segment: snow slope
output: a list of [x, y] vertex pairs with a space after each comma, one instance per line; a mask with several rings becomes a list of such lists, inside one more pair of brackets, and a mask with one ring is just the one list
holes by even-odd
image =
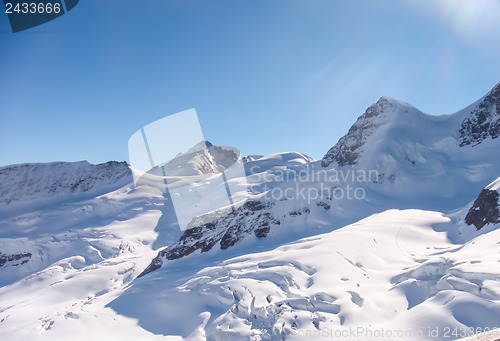
[[[498, 272], [500, 231], [492, 232], [464, 245], [454, 245], [447, 240], [445, 233], [435, 231], [431, 225], [448, 221], [441, 213], [413, 210], [391, 210], [370, 217], [339, 230], [283, 245], [271, 251], [251, 253], [226, 260], [193, 258], [171, 262], [163, 268], [134, 282], [128, 290], [109, 305], [119, 313], [138, 319], [140, 325], [155, 333], [183, 336], [202, 335], [209, 340], [310, 339], [321, 334], [365, 327], [373, 331], [388, 330], [413, 334], [408, 339], [419, 340], [432, 338], [426, 336], [429, 330], [440, 329], [441, 333], [437, 340], [446, 340], [444, 328], [482, 327], [496, 327], [500, 318]], [[367, 336], [368, 330], [358, 334], [359, 339], [387, 339]], [[474, 309], [475, 314], [469, 314], [469, 309]]]
[[[217, 340], [249, 340], [270, 339], [311, 340], [323, 335], [341, 336], [334, 339], [353, 339], [346, 333], [355, 330], [356, 339], [387, 339], [387, 332], [413, 340], [450, 340], [453, 329], [496, 327], [500, 318], [500, 292], [498, 267], [500, 231], [496, 230], [481, 236], [463, 245], [452, 244], [443, 232], [436, 232], [432, 226], [449, 221], [442, 213], [416, 210], [392, 210], [370, 217], [341, 229], [288, 243], [269, 251], [259, 252], [258, 247], [246, 250], [247, 254], [233, 258], [219, 255], [181, 258], [146, 276], [134, 280], [153, 252], [146, 246], [155, 238], [152, 229], [137, 235], [137, 225], [147, 226], [154, 218], [153, 211], [126, 222], [115, 222], [100, 229], [115, 235], [104, 239], [119, 249], [111, 257], [91, 265], [85, 265], [83, 257], [70, 257], [55, 263], [40, 272], [0, 289], [1, 319], [0, 337], [10, 340], [64, 339], [69, 335], [75, 340], [93, 338], [110, 340], [161, 339], [161, 335], [171, 335], [168, 339]], [[429, 337], [428, 332], [439, 330], [439, 337]], [[126, 241], [128, 246], [119, 248], [118, 244]]]

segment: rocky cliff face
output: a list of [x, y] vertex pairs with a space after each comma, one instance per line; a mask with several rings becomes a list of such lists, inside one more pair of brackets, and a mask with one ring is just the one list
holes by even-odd
[[477, 230], [479, 230], [488, 224], [495, 224], [500, 223], [499, 195], [498, 188], [500, 185], [500, 178], [493, 183], [481, 191], [481, 192], [466, 216], [465, 220], [466, 224], [475, 226]]
[[[186, 176], [209, 175], [218, 173], [223, 171], [238, 161], [239, 153], [235, 148], [217, 146], [207, 141], [202, 141], [183, 153], [180, 153], [171, 160], [165, 163], [163, 167], [157, 165], [146, 173], [161, 177], [164, 174], [171, 177]], [[152, 180], [144, 178], [139, 185]], [[159, 182], [163, 183], [162, 178]]]
[[496, 139], [500, 134], [500, 83], [498, 83], [478, 105], [473, 111], [470, 116], [463, 121], [459, 130], [461, 147], [468, 145], [476, 146], [489, 137]]
[[347, 134], [340, 139], [335, 146], [328, 151], [323, 158], [321, 164], [323, 167], [327, 167], [333, 163], [336, 162], [338, 166], [352, 165], [356, 164], [368, 137], [372, 135], [386, 120], [386, 113], [393, 105], [388, 97], [382, 97], [381, 99], [367, 109], [365, 113], [357, 119], [357, 120], [349, 130]]
[[270, 210], [274, 205], [273, 203], [267, 203], [256, 200], [249, 200], [240, 207], [228, 214], [225, 212], [220, 213], [220, 218], [213, 220], [208, 218], [211, 222], [201, 225], [195, 224], [195, 227], [186, 230], [177, 243], [159, 252], [157, 256], [143, 272], [140, 277], [161, 267], [164, 260], [172, 260], [184, 257], [198, 250], [202, 253], [209, 251], [218, 244], [218, 247], [223, 250], [233, 246], [240, 241], [249, 235], [253, 234], [259, 238], [266, 237], [270, 230], [272, 225], [280, 225], [280, 221], [273, 216]]

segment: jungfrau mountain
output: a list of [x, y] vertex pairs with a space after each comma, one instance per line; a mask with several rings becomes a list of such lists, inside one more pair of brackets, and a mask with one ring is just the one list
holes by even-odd
[[[452, 115], [431, 116], [406, 103], [384, 96], [363, 113], [344, 136], [318, 162], [298, 152], [243, 157], [249, 198], [233, 210], [223, 207], [193, 219], [188, 229], [180, 230], [171, 196], [151, 188], [147, 181], [134, 186], [127, 163], [111, 162], [95, 166], [85, 162], [13, 165], [0, 168], [0, 338], [7, 340], [63, 339], [69, 335], [76, 339], [160, 340], [167, 336], [174, 340], [309, 340], [324, 335], [337, 339], [353, 339], [348, 330], [355, 330], [358, 339], [448, 340], [455, 329], [456, 339], [500, 325], [499, 249], [500, 237], [499, 185], [500, 167], [500, 82], [483, 98]], [[172, 160], [175, 177], [182, 173], [202, 174], [208, 185], [211, 174], [228, 168], [237, 156], [208, 142], [202, 152], [189, 151]], [[382, 330], [393, 334], [380, 335]]]

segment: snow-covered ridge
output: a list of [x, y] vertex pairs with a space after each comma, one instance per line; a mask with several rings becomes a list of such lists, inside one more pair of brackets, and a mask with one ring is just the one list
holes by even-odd
[[486, 187], [486, 189], [494, 191], [500, 192], [500, 177], [494, 181]]
[[[475, 125], [470, 125], [470, 131], [462, 129], [464, 123], [487, 114], [490, 119], [482, 123], [490, 130], [496, 127], [497, 108], [500, 104], [500, 82], [485, 96], [463, 109], [451, 115], [434, 116], [423, 113], [411, 105], [385, 97], [370, 107], [356, 122], [346, 135], [340, 139], [338, 143], [326, 153], [322, 161], [322, 166], [326, 169], [335, 169], [342, 171], [351, 168], [378, 171], [385, 184], [374, 189], [385, 197], [399, 198], [403, 203], [415, 198], [412, 204], [399, 207], [416, 207], [424, 209], [433, 209], [438, 208], [442, 210], [459, 209], [476, 196], [489, 183], [498, 177], [500, 158], [494, 156], [498, 154], [500, 140], [493, 135], [482, 134], [480, 140], [474, 137], [479, 128]], [[464, 145], [460, 142], [466, 137], [477, 142], [474, 144]], [[429, 206], [420, 206], [428, 201]]]
[[119, 188], [132, 181], [131, 172], [126, 162], [120, 162], [112, 161], [105, 163], [94, 165], [85, 161], [74, 162], [30, 163], [7, 166], [0, 168], [0, 210], [31, 206], [32, 205], [38, 207], [53, 202], [62, 200], [75, 199], [103, 194]]
[[337, 144], [328, 151], [323, 158], [321, 163], [323, 167], [327, 167], [334, 162], [339, 166], [353, 165], [357, 163], [359, 157], [368, 138], [375, 133], [378, 128], [389, 122], [399, 109], [397, 101], [389, 97], [382, 97], [376, 103], [369, 107], [363, 115], [359, 117], [350, 129], [347, 134], [340, 139]]
[[[401, 143], [405, 135], [409, 135], [407, 139], [428, 148], [438, 147], [449, 153], [462, 152], [456, 147], [463, 147], [468, 145], [477, 146], [488, 138], [495, 139], [500, 135], [500, 82], [488, 94], [475, 103], [451, 115], [432, 116], [423, 113], [411, 105], [385, 96], [368, 108], [364, 114], [360, 116], [347, 133], [325, 155], [322, 160], [322, 167], [336, 166], [340, 167], [354, 165], [382, 150], [390, 143], [397, 142]], [[397, 134], [398, 129], [405, 133]]]
[[165, 165], [165, 170], [167, 175], [178, 175], [183, 176], [218, 173], [229, 167], [237, 161], [239, 156], [236, 151], [228, 147], [223, 147], [214, 145], [208, 141], [202, 141], [184, 153], [181, 153], [167, 163]]

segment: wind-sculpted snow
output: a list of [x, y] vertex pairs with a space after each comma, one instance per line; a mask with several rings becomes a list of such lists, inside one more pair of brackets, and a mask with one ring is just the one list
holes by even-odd
[[109, 311], [103, 307], [115, 298], [147, 265], [155, 253], [151, 248], [158, 234], [155, 230], [160, 213], [158, 201], [162, 198], [149, 198], [140, 192], [123, 189], [106, 195], [102, 198], [78, 203], [67, 203], [55, 209], [22, 215], [2, 222], [0, 244], [0, 293], [0, 339], [9, 341], [46, 339], [53, 340], [81, 339], [110, 340], [147, 340], [156, 339], [153, 335], [136, 326], [128, 320]]
[[[166, 213], [164, 218], [160, 212], [169, 212], [168, 199], [125, 187], [118, 190], [89, 200], [66, 202], [46, 208], [0, 219], [0, 286], [11, 284], [25, 277], [41, 271], [55, 263], [70, 258], [79, 259], [71, 263], [72, 267], [79, 268], [92, 265], [116, 256], [132, 244], [142, 243], [141, 237], [133, 241], [121, 239], [120, 226], [125, 223], [134, 235], [140, 236], [152, 234], [152, 241], [148, 241], [146, 249], [151, 249], [156, 244], [164, 245], [177, 241], [181, 233], [170, 226], [172, 218], [170, 213]], [[147, 224], [140, 218], [145, 216], [150, 217]], [[146, 262], [151, 262], [152, 254]]]
[[[189, 336], [203, 335], [208, 340], [309, 340], [324, 335], [337, 339], [353, 339], [348, 330], [355, 330], [355, 339], [388, 339], [372, 336], [383, 329], [399, 335], [396, 339], [425, 340], [446, 340], [446, 328], [470, 327], [474, 328], [497, 327], [500, 319], [500, 296], [499, 275], [496, 269], [500, 258], [499, 249], [500, 231], [492, 232], [462, 246], [451, 244], [444, 233], [434, 231], [431, 225], [449, 221], [439, 213], [413, 210], [403, 211], [392, 210], [373, 216], [345, 228], [283, 245], [271, 251], [249, 254], [220, 262], [197, 260], [199, 267], [192, 268], [193, 259], [176, 261], [134, 283], [131, 288], [108, 306], [138, 320], [142, 327], [157, 334]], [[466, 308], [475, 305], [474, 316], [467, 318]], [[429, 336], [429, 330], [440, 330], [438, 338]]]

